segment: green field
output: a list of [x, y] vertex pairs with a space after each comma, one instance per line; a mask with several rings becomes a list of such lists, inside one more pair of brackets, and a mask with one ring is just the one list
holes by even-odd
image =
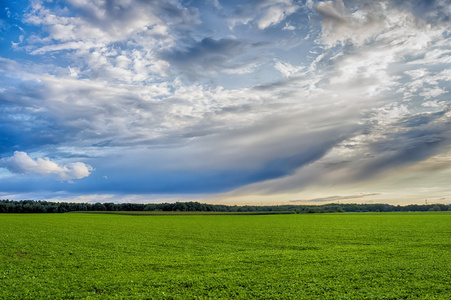
[[142, 216], [102, 214], [0, 214], [0, 299], [249, 299], [451, 299], [451, 213], [420, 213], [261, 215], [154, 215]]

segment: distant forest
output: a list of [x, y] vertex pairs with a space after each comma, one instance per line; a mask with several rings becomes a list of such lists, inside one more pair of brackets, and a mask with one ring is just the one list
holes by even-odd
[[335, 204], [313, 205], [288, 205], [266, 206], [236, 206], [207, 204], [196, 202], [184, 202], [153, 204], [119, 203], [79, 203], [53, 202], [29, 200], [14, 201], [12, 200], [0, 200], [0, 213], [62, 213], [80, 211], [170, 211], [203, 212], [280, 212], [305, 213], [357, 212], [395, 212], [418, 211], [451, 211], [451, 205], [435, 204], [396, 206], [387, 204]]

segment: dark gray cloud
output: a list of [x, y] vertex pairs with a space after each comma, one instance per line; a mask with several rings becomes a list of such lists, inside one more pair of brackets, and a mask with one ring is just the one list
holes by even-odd
[[[413, 166], [434, 156], [439, 154], [451, 145], [451, 122], [448, 109], [437, 113], [412, 115], [401, 118], [396, 122], [382, 127], [367, 124], [361, 130], [357, 130], [341, 143], [336, 144], [330, 148], [336, 154], [315, 158], [311, 163], [300, 165], [291, 176], [280, 176], [271, 181], [262, 182], [243, 188], [238, 192], [249, 193], [276, 193], [284, 191], [298, 191], [310, 186], [336, 186], [363, 182], [389, 175], [392, 171], [399, 172], [402, 168]], [[427, 165], [421, 167], [429, 170], [441, 170], [439, 165], [433, 161], [431, 166]], [[328, 201], [333, 199], [322, 198], [317, 201]]]
[[383, 128], [383, 132], [380, 132], [374, 128], [367, 133], [368, 141], [354, 149], [353, 155], [346, 160], [340, 161], [329, 161], [324, 164], [325, 172], [332, 171], [346, 170], [347, 177], [337, 178], [337, 182], [351, 182], [368, 180], [375, 177], [400, 168], [414, 165], [431, 157], [438, 154], [451, 145], [451, 121], [447, 115], [449, 111], [445, 110], [435, 113], [413, 115], [402, 118], [397, 122]]
[[43, 145], [47, 145], [58, 144], [67, 141], [64, 126], [59, 124], [58, 120], [48, 113], [46, 110], [39, 107], [43, 91], [40, 86], [37, 86], [32, 83], [25, 83], [17, 86], [9, 87], [2, 93], [0, 92], [0, 129], [0, 152], [3, 154], [10, 154], [16, 150], [24, 150], [37, 148]]
[[434, 113], [422, 114], [415, 115], [408, 118], [402, 119], [399, 123], [400, 126], [404, 127], [413, 128], [429, 124], [437, 119], [442, 118], [448, 112], [445, 110], [441, 111], [439, 111]]
[[255, 58], [246, 58], [244, 55], [249, 51], [255, 51], [256, 48], [266, 45], [266, 43], [253, 43], [248, 40], [228, 37], [227, 38], [215, 39], [209, 37], [201, 40], [181, 49], [175, 49], [170, 52], [163, 53], [159, 56], [178, 69], [178, 71], [184, 74], [191, 79], [196, 79], [200, 76], [204, 76], [209, 74], [221, 72], [233, 72], [247, 66], [255, 60]]
[[[393, 132], [387, 132], [383, 139], [374, 142], [370, 144], [368, 149], [374, 158], [371, 159], [361, 167], [357, 178], [368, 178], [385, 171], [412, 164], [419, 162], [439, 153], [444, 148], [448, 147], [451, 143], [451, 120], [446, 120], [449, 118], [440, 119], [444, 112], [428, 115], [422, 115], [405, 118], [393, 126]], [[404, 125], [408, 125], [408, 127], [401, 127]]]
[[449, 1], [445, 0], [392, 0], [388, 2], [395, 7], [399, 9], [407, 10], [412, 11], [413, 15], [427, 23], [432, 25], [449, 24], [451, 20], [451, 10], [449, 9], [450, 5]]
[[[386, 29], [387, 25], [385, 21], [386, 17], [382, 10], [383, 6], [380, 2], [372, 3], [357, 3], [355, 7], [349, 7], [353, 4], [339, 0], [334, 1], [323, 1], [319, 2], [314, 6], [315, 10], [322, 18], [322, 40], [327, 46], [332, 46], [338, 43], [344, 44], [349, 43], [360, 45], [371, 39], [374, 35]], [[360, 13], [359, 18], [352, 14], [355, 9]]]

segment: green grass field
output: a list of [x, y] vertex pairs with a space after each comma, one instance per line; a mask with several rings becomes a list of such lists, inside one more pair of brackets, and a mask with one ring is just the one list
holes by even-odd
[[140, 216], [105, 214], [0, 214], [0, 299], [226, 299], [451, 299], [451, 213], [439, 213], [321, 214], [283, 215], [156, 215]]

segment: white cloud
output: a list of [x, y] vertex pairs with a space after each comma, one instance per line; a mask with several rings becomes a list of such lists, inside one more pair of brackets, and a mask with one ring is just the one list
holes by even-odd
[[409, 113], [408, 108], [404, 105], [397, 106], [397, 105], [392, 103], [380, 108], [374, 109], [374, 115], [371, 119], [371, 121], [373, 121], [380, 125], [386, 125], [391, 124], [396, 122], [401, 118], [407, 116]]
[[[158, 15], [158, 10], [161, 9], [156, 3], [141, 3], [137, 1], [123, 1], [120, 4], [117, 0], [106, 3], [103, 1], [68, 1], [81, 13], [77, 16], [69, 17], [63, 13], [70, 8], [52, 11], [38, 2], [34, 2], [32, 11], [27, 16], [26, 21], [34, 25], [46, 26], [48, 31], [48, 37], [42, 38], [35, 37], [42, 43], [53, 43], [56, 41], [61, 44], [61, 49], [73, 49], [78, 46], [82, 48], [86, 42], [88, 48], [101, 44], [105, 45], [122, 40], [135, 39], [138, 35], [143, 34], [149, 39], [155, 34], [161, 34], [167, 32], [167, 25]], [[60, 49], [51, 49], [42, 48], [37, 51], [54, 51]], [[154, 9], [148, 9], [152, 5]], [[64, 46], [67, 42], [70, 46]]]
[[169, 50], [175, 45], [178, 38], [178, 32], [188, 25], [195, 25], [199, 23], [196, 9], [183, 7], [178, 1], [99, 1], [72, 0], [55, 4], [58, 9], [51, 9], [40, 1], [33, 2], [31, 10], [25, 17], [25, 22], [42, 28], [41, 34], [28, 36], [23, 43], [17, 43], [15, 47], [37, 56], [55, 52], [64, 53], [69, 59], [69, 64], [81, 64], [77, 72], [79, 77], [128, 83], [159, 80], [167, 75], [169, 67], [165, 61], [158, 58], [158, 54]]
[[286, 23], [284, 27], [281, 29], [284, 30], [291, 31], [296, 29], [296, 27], [288, 23]]
[[231, 30], [238, 24], [244, 24], [255, 23], [260, 30], [263, 30], [267, 28], [278, 24], [297, 11], [301, 6], [294, 4], [292, 0], [264, 0], [259, 2], [240, 6], [240, 7], [236, 14], [228, 18], [229, 26]]
[[[444, 64], [451, 64], [451, 50], [447, 49], [434, 49], [425, 53], [424, 58], [411, 61], [409, 64], [433, 65]], [[450, 47], [451, 45], [444, 45]]]
[[52, 161], [48, 158], [38, 158], [35, 160], [28, 155], [27, 153], [19, 151], [15, 151], [13, 157], [4, 158], [0, 160], [0, 166], [7, 168], [10, 172], [18, 174], [26, 174], [49, 175], [56, 175], [60, 181], [71, 181], [75, 179], [81, 179], [90, 175], [93, 170], [92, 166], [79, 162], [71, 163], [64, 165], [60, 165]]
[[410, 70], [403, 72], [408, 75], [413, 79], [415, 80], [421, 78], [425, 76], [429, 73], [426, 68], [422, 68], [418, 69]]
[[279, 61], [277, 61], [274, 67], [286, 77], [290, 77], [290, 76], [299, 72], [306, 68], [303, 66], [294, 66], [288, 63], [284, 63]]
[[292, 4], [291, 1], [278, 1], [277, 5], [265, 7], [264, 11], [260, 17], [257, 21], [257, 25], [259, 29], [263, 30], [270, 26], [278, 24], [288, 16], [294, 13], [298, 8], [298, 6]]
[[430, 107], [443, 109], [446, 105], [447, 104], [443, 101], [438, 102], [437, 100], [432, 100], [422, 103], [421, 105], [425, 107]]
[[429, 99], [434, 98], [443, 94], [447, 93], [448, 92], [440, 88], [436, 87], [432, 88], [428, 88], [423, 90], [425, 91], [419, 94], [426, 99]]

